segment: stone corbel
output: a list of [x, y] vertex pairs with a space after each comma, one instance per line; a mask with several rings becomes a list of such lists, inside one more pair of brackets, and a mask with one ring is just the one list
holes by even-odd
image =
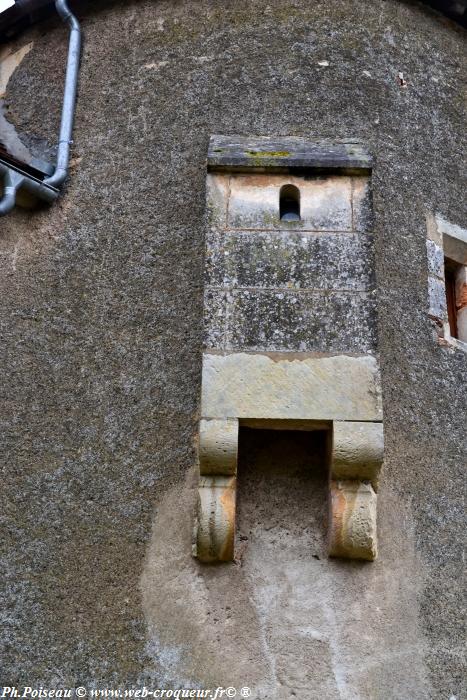
[[202, 562], [231, 561], [234, 556], [236, 494], [236, 483], [239, 423], [237, 419], [202, 419], [200, 423], [199, 444], [199, 467], [200, 475], [198, 495], [197, 518], [195, 528], [194, 554]]
[[330, 479], [330, 514], [329, 537], [329, 556], [369, 560], [374, 560], [377, 555], [377, 497], [378, 479], [383, 459], [383, 423], [347, 422], [333, 422], [333, 442]]

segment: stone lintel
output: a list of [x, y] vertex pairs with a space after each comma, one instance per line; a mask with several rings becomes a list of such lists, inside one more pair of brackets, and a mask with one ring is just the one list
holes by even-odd
[[373, 164], [372, 157], [362, 144], [356, 140], [331, 142], [327, 141], [310, 141], [302, 137], [259, 137], [225, 136], [213, 135], [210, 140], [207, 165], [209, 170], [253, 170], [274, 169], [278, 171], [293, 169], [319, 169], [339, 171], [358, 171], [369, 172]]
[[204, 418], [219, 418], [342, 421], [382, 421], [382, 409], [379, 371], [376, 357], [369, 355], [355, 356], [339, 355], [323, 357], [315, 357], [295, 355], [293, 359], [280, 359], [263, 354], [234, 353], [222, 355], [205, 353], [203, 357], [202, 393], [201, 411]]

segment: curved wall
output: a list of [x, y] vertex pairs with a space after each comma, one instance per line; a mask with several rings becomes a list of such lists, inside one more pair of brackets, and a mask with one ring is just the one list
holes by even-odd
[[[7, 644], [2, 654], [5, 685], [139, 684], [194, 687], [251, 686], [260, 698], [439, 698], [462, 697], [460, 614], [463, 468], [465, 464], [466, 354], [436, 345], [427, 315], [426, 215], [434, 213], [465, 227], [465, 115], [462, 95], [466, 53], [463, 30], [419, 5], [391, 1], [283, 0], [142, 2], [102, 2], [82, 13], [85, 37], [71, 174], [64, 197], [50, 210], [18, 211], [0, 222], [4, 493]], [[373, 179], [386, 454], [379, 497], [379, 559], [371, 565], [323, 559], [321, 482], [290, 486], [278, 467], [271, 481], [255, 476], [239, 497], [241, 522], [251, 535], [240, 563], [205, 569], [190, 557], [191, 529], [195, 495], [194, 442], [199, 414], [206, 151], [210, 133], [363, 139], [377, 158]], [[33, 43], [8, 82], [5, 114], [35, 155], [48, 154], [58, 131], [67, 37], [64, 27], [52, 20], [17, 37], [11, 51]], [[248, 437], [244, 469], [250, 475]], [[403, 72], [408, 87], [401, 88], [398, 73]]]

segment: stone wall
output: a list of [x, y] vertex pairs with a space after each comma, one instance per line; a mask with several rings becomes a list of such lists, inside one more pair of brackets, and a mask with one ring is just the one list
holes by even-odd
[[[371, 211], [369, 179], [365, 176], [325, 175], [292, 176], [281, 174], [212, 174], [208, 178], [208, 196], [211, 201], [206, 244], [206, 348], [212, 350], [311, 352], [370, 352], [376, 349], [376, 305], [372, 221], [365, 213]], [[285, 182], [298, 187], [303, 205], [300, 222], [286, 224], [281, 222], [277, 205], [280, 190]]]
[[[0, 222], [2, 368], [3, 542], [2, 684], [86, 685], [251, 686], [259, 698], [443, 698], [463, 698], [461, 599], [462, 494], [465, 462], [465, 398], [467, 357], [461, 349], [436, 344], [428, 314], [427, 213], [464, 227], [465, 112], [462, 96], [466, 54], [463, 30], [418, 4], [398, 1], [210, 0], [79, 3], [85, 37], [71, 174], [63, 198], [51, 209], [17, 212]], [[301, 135], [311, 139], [362, 139], [377, 158], [373, 175], [375, 250], [386, 453], [379, 490], [379, 559], [373, 563], [331, 561], [322, 556], [325, 485], [318, 466], [304, 475], [303, 454], [321, 448], [297, 441], [294, 455], [281, 432], [263, 445], [241, 436], [239, 523], [248, 539], [240, 562], [203, 568], [189, 554], [196, 485], [194, 444], [200, 408], [205, 179], [208, 138], [212, 134]], [[58, 129], [67, 35], [53, 19], [16, 39], [12, 51], [33, 44], [7, 83], [5, 114], [26, 146], [38, 157], [50, 155]], [[289, 480], [276, 459], [290, 457]]]

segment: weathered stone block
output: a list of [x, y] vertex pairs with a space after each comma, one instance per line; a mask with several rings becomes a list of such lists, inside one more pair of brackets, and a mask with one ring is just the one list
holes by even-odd
[[[366, 352], [376, 349], [376, 301], [373, 296], [362, 293], [330, 292], [305, 292], [264, 290], [234, 290], [231, 294], [227, 309], [225, 350], [312, 352]], [[222, 328], [211, 330], [217, 336], [222, 332]]]
[[225, 344], [225, 339], [227, 303], [227, 292], [220, 290], [206, 289], [204, 295], [204, 347], [212, 349], [222, 349]]
[[211, 228], [221, 229], [225, 228], [227, 219], [228, 194], [229, 188], [230, 175], [226, 174], [218, 173], [214, 175], [208, 173], [206, 181], [206, 197], [207, 209], [206, 214], [208, 229]]
[[353, 217], [353, 230], [359, 232], [369, 232], [373, 230], [374, 226], [374, 219], [372, 199], [371, 181], [368, 177], [360, 176], [356, 176], [351, 179], [352, 189]]
[[376, 521], [377, 509], [377, 495], [370, 484], [355, 480], [346, 480], [344, 481], [331, 481], [330, 488], [329, 556], [373, 561], [377, 555], [377, 525]]
[[428, 280], [428, 289], [429, 311], [429, 315], [442, 321], [447, 320], [447, 316], [446, 293], [444, 280], [429, 275]]
[[427, 211], [426, 216], [427, 238], [435, 243], [440, 247], [444, 246], [443, 245], [443, 236], [441, 231], [438, 226], [438, 217], [431, 213]]
[[[253, 229], [281, 229], [327, 231], [350, 231], [352, 227], [351, 182], [350, 177], [338, 176], [318, 176], [306, 179], [287, 175], [264, 174], [246, 175], [231, 175], [227, 222], [228, 228]], [[288, 184], [296, 185], [300, 192], [300, 200], [301, 220], [294, 222], [286, 222], [280, 219], [279, 204], [281, 187]]]
[[426, 245], [427, 249], [428, 265], [428, 270], [430, 274], [443, 279], [444, 277], [444, 256], [443, 249], [438, 244], [431, 240], [427, 238]]
[[367, 171], [372, 168], [373, 158], [361, 142], [354, 140], [342, 140], [331, 143], [327, 140], [313, 141], [297, 136], [272, 136], [212, 135], [210, 141], [208, 152], [208, 168], [217, 171], [230, 171], [239, 169], [253, 172], [266, 169], [283, 170], [288, 172], [290, 168], [300, 169], [323, 168], [343, 171], [356, 169]]
[[216, 287], [239, 287], [337, 290], [368, 291], [374, 287], [373, 237], [365, 234], [314, 233], [284, 232], [241, 231], [241, 232], [212, 233], [208, 235], [206, 255], [206, 285]]
[[235, 516], [236, 498], [236, 477], [213, 476], [200, 478], [198, 494], [197, 520], [195, 526], [195, 540], [193, 554], [204, 562], [229, 561], [233, 559], [234, 555]]
[[382, 423], [360, 422], [333, 422], [333, 443], [331, 467], [331, 474], [333, 479], [358, 479], [371, 481], [374, 489], [377, 490], [378, 478], [383, 460], [384, 445], [383, 428]]
[[242, 418], [357, 421], [379, 421], [382, 417], [379, 370], [375, 358], [370, 356], [353, 357], [344, 355], [331, 357], [271, 357], [261, 354], [234, 353], [226, 355], [205, 354], [203, 358], [202, 391], [201, 411], [203, 416], [219, 418], [226, 417]]
[[200, 422], [199, 445], [199, 462], [200, 474], [205, 475], [235, 475], [237, 470], [238, 436], [239, 427], [237, 419], [230, 418], [228, 419], [202, 419]]

